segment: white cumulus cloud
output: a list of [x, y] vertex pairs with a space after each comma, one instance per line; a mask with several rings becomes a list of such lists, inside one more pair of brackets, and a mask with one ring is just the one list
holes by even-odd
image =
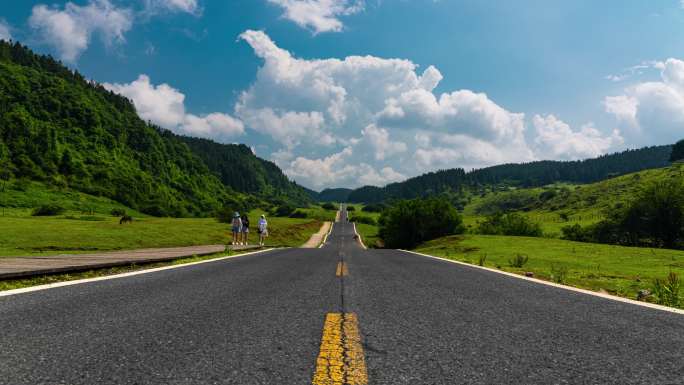
[[57, 6], [50, 7], [42, 4], [34, 6], [28, 24], [39, 33], [44, 40], [58, 50], [60, 57], [65, 61], [74, 62], [88, 46], [93, 34], [97, 33], [107, 45], [125, 42], [124, 34], [133, 26], [133, 13], [130, 9], [118, 8], [108, 0], [92, 0], [86, 5], [80, 6], [68, 1], [62, 9]]
[[371, 146], [374, 150], [375, 154], [375, 159], [381, 161], [390, 156], [404, 152], [407, 150], [407, 146], [404, 142], [390, 140], [389, 133], [386, 129], [378, 127], [374, 124], [370, 124], [362, 130], [363, 137]]
[[4, 40], [8, 41], [12, 39], [11, 30], [10, 26], [9, 25], [4, 19], [0, 18], [0, 40]]
[[140, 117], [155, 124], [181, 134], [215, 139], [224, 142], [244, 133], [244, 126], [241, 121], [229, 115], [221, 113], [213, 113], [202, 116], [187, 114], [184, 103], [185, 95], [178, 90], [167, 84], [155, 85], [151, 83], [150, 78], [146, 75], [142, 74], [133, 82], [126, 84], [117, 84], [103, 83], [104, 87], [114, 92], [122, 95], [132, 100]]
[[339, 152], [320, 158], [311, 159], [303, 156], [298, 156], [293, 159], [292, 154], [281, 152], [272, 155], [278, 165], [282, 167], [287, 175], [306, 185], [316, 189], [320, 189], [335, 185], [343, 185], [357, 187], [363, 185], [384, 185], [406, 179], [406, 176], [396, 171], [391, 167], [387, 166], [377, 170], [372, 166], [366, 163], [353, 164], [349, 163], [354, 153], [352, 147], [346, 147]]
[[489, 142], [468, 135], [429, 131], [424, 131], [414, 135], [417, 147], [413, 157], [417, 166], [416, 170], [420, 172], [437, 169], [460, 167], [466, 169], [479, 168], [485, 166], [513, 162], [528, 161], [536, 159], [524, 141], [517, 143], [512, 142], [506, 145]]
[[355, 176], [357, 171], [355, 167], [346, 163], [347, 159], [353, 154], [353, 150], [348, 146], [341, 151], [319, 159], [310, 159], [303, 156], [299, 156], [285, 165], [280, 164], [284, 169], [285, 173], [308, 186], [318, 189], [339, 183], [349, 182]]
[[354, 14], [363, 11], [366, 2], [362, 0], [268, 0], [269, 2], [278, 6], [284, 10], [283, 17], [295, 23], [300, 27], [310, 29], [316, 34], [324, 32], [337, 32], [342, 31], [344, 25], [340, 17]]
[[628, 142], [632, 144], [646, 145], [668, 143], [672, 143], [684, 137], [684, 61], [673, 58], [669, 58], [664, 62], [657, 62], [653, 67], [660, 70], [661, 80], [655, 81], [638, 83], [627, 87], [622, 95], [606, 97], [604, 101], [605, 110], [616, 117]]
[[279, 148], [273, 148], [272, 155], [291, 177], [308, 186], [380, 184], [439, 168], [476, 168], [507, 162], [531, 161], [547, 157], [566, 159], [598, 155], [619, 145], [622, 139], [618, 133], [605, 135], [589, 124], [575, 132], [561, 123], [535, 126], [523, 113], [510, 111], [489, 98], [485, 93], [465, 89], [434, 93], [444, 76], [436, 67], [430, 65], [421, 71], [418, 65], [407, 59], [369, 56], [350, 56], [343, 58], [306, 59], [296, 57], [287, 50], [280, 47], [263, 31], [247, 30], [240, 36], [263, 62], [252, 85], [241, 93], [235, 106], [235, 115], [245, 123], [246, 128], [270, 136]]
[[200, 15], [202, 12], [198, 0], [144, 0], [145, 8], [145, 12], [149, 14], [153, 14], [161, 12], [182, 12], [194, 15]]
[[242, 122], [227, 114], [221, 113], [212, 113], [204, 116], [198, 116], [191, 114], [185, 116], [178, 132], [192, 136], [215, 139], [220, 142], [229, 142], [231, 139], [244, 133], [244, 126]]
[[575, 160], [596, 157], [607, 152], [623, 144], [623, 139], [618, 131], [614, 130], [610, 136], [603, 136], [602, 133], [591, 124], [583, 125], [579, 131], [573, 131], [569, 125], [561, 120], [552, 115], [543, 116], [539, 115], [534, 115], [533, 122], [536, 132], [535, 144], [537, 145], [537, 154], [546, 159], [554, 159]]

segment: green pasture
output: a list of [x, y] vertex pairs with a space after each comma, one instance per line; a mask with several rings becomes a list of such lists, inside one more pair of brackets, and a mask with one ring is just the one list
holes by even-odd
[[[416, 251], [432, 255], [474, 264], [479, 264], [484, 257], [483, 265], [519, 274], [530, 272], [537, 278], [559, 281], [560, 272], [565, 271], [565, 275], [560, 281], [564, 284], [596, 291], [604, 291], [613, 294], [634, 299], [639, 290], [652, 288], [654, 278], [663, 278], [671, 271], [684, 277], [684, 251], [629, 247], [574, 242], [557, 239], [502, 236], [467, 235], [463, 236], [451, 236], [427, 242], [416, 249]], [[517, 255], [528, 256], [528, 261], [523, 267], [512, 267], [511, 262]]]
[[[136, 218], [132, 224], [119, 225], [119, 218], [104, 215], [84, 216], [76, 212], [70, 212], [54, 217], [31, 217], [29, 209], [21, 210], [14, 209], [9, 215], [0, 216], [0, 256], [44, 255], [144, 248], [185, 246], [228, 243], [230, 239], [230, 224], [219, 223], [215, 218], [166, 218], [144, 217]], [[285, 246], [299, 246], [320, 228], [321, 222], [312, 219], [269, 218], [269, 236], [266, 245]], [[253, 229], [255, 229], [261, 211], [255, 210], [249, 214]], [[252, 243], [258, 241], [254, 230], [250, 235]]]

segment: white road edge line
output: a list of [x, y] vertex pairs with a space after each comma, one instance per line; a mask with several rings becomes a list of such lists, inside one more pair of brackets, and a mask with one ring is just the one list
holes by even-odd
[[242, 254], [232, 255], [194, 262], [182, 264], [135, 271], [131, 272], [92, 278], [60, 282], [23, 288], [0, 291], [0, 297], [5, 297], [20, 294], [44, 290], [61, 287], [101, 281], [122, 278], [151, 273], [167, 270], [187, 267], [202, 264], [251, 255], [276, 250], [273, 248], [266, 249]]
[[355, 222], [353, 222], [353, 225], [354, 231], [356, 235], [359, 242], [363, 249], [367, 249], [367, 248], [364, 243], [361, 237], [358, 233], [356, 227]]
[[579, 288], [559, 284], [534, 278], [527, 277], [516, 274], [482, 266], [470, 264], [464, 262], [443, 258], [408, 250], [398, 249], [401, 251], [420, 256], [465, 266], [472, 268], [484, 270], [519, 279], [535, 283], [554, 287], [566, 290], [611, 300], [663, 311], [684, 315], [684, 310], [630, 299]]

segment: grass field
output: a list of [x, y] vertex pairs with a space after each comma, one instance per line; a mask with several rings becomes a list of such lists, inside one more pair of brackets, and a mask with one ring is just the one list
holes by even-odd
[[307, 218], [315, 219], [322, 222], [325, 221], [329, 221], [334, 222], [336, 216], [337, 210], [328, 210], [324, 209], [319, 205], [312, 205], [307, 208], [301, 208], [297, 210], [307, 213]]
[[[212, 218], [159, 218], [147, 216], [111, 200], [65, 189], [57, 189], [38, 182], [16, 181], [0, 188], [0, 256], [21, 256], [92, 252], [157, 247], [169, 247], [229, 243], [231, 237], [229, 224], [223, 224]], [[268, 245], [281, 246], [298, 246], [306, 242], [311, 235], [319, 230], [322, 221], [334, 219], [335, 211], [326, 211], [317, 205], [306, 209], [309, 218], [304, 219], [268, 217], [269, 231]], [[32, 209], [45, 204], [58, 205], [68, 210], [61, 215], [48, 217], [31, 217]], [[124, 210], [136, 220], [131, 224], [119, 225], [119, 218], [110, 215], [112, 209]], [[253, 230], [264, 211], [255, 210], [249, 213]], [[249, 240], [257, 242], [257, 234], [253, 231]]]
[[[159, 247], [169, 247], [227, 243], [230, 239], [230, 228], [228, 224], [219, 223], [215, 218], [158, 218], [150, 217], [136, 218], [132, 224], [119, 225], [119, 219], [115, 217], [99, 215], [93, 217], [87, 216], [87, 220], [67, 219], [68, 216], [80, 214], [74, 212], [55, 217], [32, 217], [28, 209], [22, 210], [14, 209], [11, 216], [0, 217], [0, 256], [41, 255]], [[299, 246], [321, 227], [320, 221], [310, 219], [268, 218], [270, 235], [267, 241], [267, 245], [286, 246]], [[261, 211], [256, 210], [250, 213], [250, 221], [255, 229]], [[257, 242], [256, 232], [249, 235], [252, 242]]]
[[380, 240], [377, 234], [378, 227], [376, 226], [365, 224], [357, 223], [356, 228], [363, 242], [368, 248], [377, 247]]
[[[654, 278], [663, 278], [671, 271], [684, 277], [684, 251], [626, 247], [600, 244], [580, 243], [556, 239], [498, 236], [467, 235], [446, 237], [431, 241], [417, 248], [416, 251], [432, 255], [479, 265], [480, 258], [486, 256], [483, 265], [515, 273], [533, 272], [536, 278], [560, 281], [565, 284], [596, 291], [604, 290], [609, 293], [634, 299], [640, 289], [651, 289]], [[509, 264], [517, 254], [528, 256], [529, 260], [523, 267], [514, 267]], [[565, 271], [565, 277], [561, 277]]]
[[23, 215], [29, 209], [37, 207], [41, 205], [48, 204], [58, 205], [76, 214], [84, 212], [91, 212], [101, 214], [109, 214], [113, 208], [123, 210], [136, 217], [143, 217], [144, 215], [119, 203], [104, 197], [99, 197], [70, 190], [62, 190], [50, 187], [38, 182], [20, 181], [14, 181], [14, 183], [8, 183], [9, 186], [0, 185], [0, 216], [7, 215]]

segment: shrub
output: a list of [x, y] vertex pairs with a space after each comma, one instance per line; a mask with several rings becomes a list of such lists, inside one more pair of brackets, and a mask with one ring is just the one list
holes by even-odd
[[541, 193], [540, 192], [539, 199], [540, 201], [545, 202], [556, 197], [559, 193], [554, 189], [549, 189], [551, 190], [546, 190]]
[[291, 218], [307, 218], [307, 213], [301, 210], [297, 210], [295, 211], [288, 216]]
[[376, 203], [374, 204], [370, 204], [363, 207], [361, 211], [368, 212], [378, 213], [383, 211], [387, 206], [381, 203]]
[[347, 206], [346, 209], [349, 213], [349, 211], [354, 211], [356, 210], [355, 206]]
[[81, 212], [82, 214], [86, 214], [92, 216], [95, 214], [95, 210], [96, 210], [95, 206], [89, 205], [83, 205], [85, 206], [81, 207]]
[[635, 246], [642, 246], [664, 248], [684, 248], [684, 183], [680, 180], [667, 180], [649, 185], [641, 191], [631, 203], [622, 208], [613, 208], [608, 214], [606, 219], [580, 232], [576, 228], [567, 230], [568, 239]]
[[464, 229], [461, 217], [449, 201], [443, 198], [428, 198], [430, 199], [398, 200], [394, 205], [383, 212], [378, 222], [379, 226], [378, 234], [388, 248], [412, 248], [423, 242], [444, 236], [463, 233]]
[[655, 279], [653, 282], [652, 293], [658, 304], [674, 307], [678, 307], [680, 303], [679, 293], [682, 285], [679, 276], [671, 271], [665, 279]]
[[277, 217], [288, 217], [295, 212], [296, 208], [293, 205], [285, 203], [277, 208], [273, 214]]
[[10, 188], [13, 190], [18, 191], [25, 192], [30, 188], [30, 184], [31, 184], [29, 180], [25, 178], [20, 178], [22, 179], [18, 179], [13, 182]]
[[362, 224], [375, 225], [378, 223], [377, 222], [373, 217], [361, 215], [355, 215], [351, 217], [351, 222], [361, 223]]
[[34, 208], [31, 215], [34, 216], [54, 216], [62, 214], [65, 210], [64, 208], [56, 204], [47, 204]]
[[127, 214], [125, 210], [120, 208], [115, 208], [111, 210], [110, 214], [115, 217], [119, 217], [124, 216]]
[[330, 202], [325, 202], [321, 207], [326, 210], [337, 210], [337, 208], [334, 204]]
[[529, 259], [528, 256], [520, 254], [516, 254], [516, 256], [510, 259], [509, 260], [509, 265], [512, 267], [521, 268], [527, 263]]
[[515, 191], [509, 191], [493, 194], [485, 197], [475, 209], [477, 214], [488, 215], [494, 214], [500, 212], [505, 212], [519, 210], [526, 208], [534, 207], [539, 201], [539, 196], [536, 192], [524, 190], [517, 190]]
[[581, 242], [590, 242], [594, 241], [593, 232], [593, 227], [589, 227], [585, 228], [578, 224], [573, 225], [565, 226], [561, 228], [561, 238], [567, 240]]
[[525, 236], [538, 237], [542, 236], [542, 230], [539, 224], [531, 221], [520, 214], [514, 213], [503, 214], [499, 213], [487, 217], [483, 222], [479, 223], [476, 231], [481, 234], [492, 235]]
[[553, 264], [551, 266], [551, 277], [552, 281], [561, 284], [565, 283], [568, 272], [568, 268], [564, 266], [557, 266]]

